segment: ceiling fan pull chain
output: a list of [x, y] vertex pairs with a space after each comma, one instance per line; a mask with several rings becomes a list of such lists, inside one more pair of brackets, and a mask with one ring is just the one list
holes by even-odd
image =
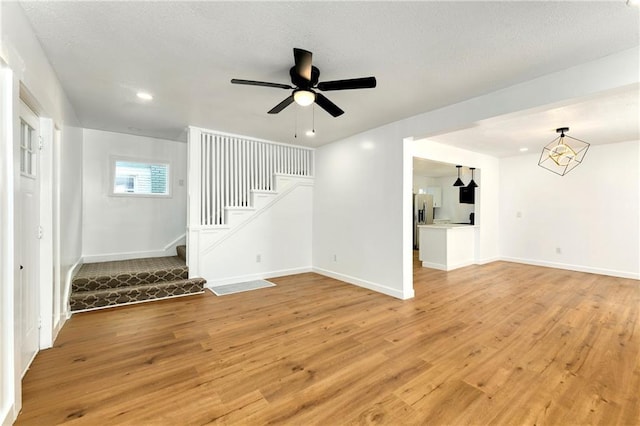
[[294, 135], [294, 139], [297, 139], [297, 129], [298, 113], [298, 109], [296, 106], [295, 111], [295, 120]]

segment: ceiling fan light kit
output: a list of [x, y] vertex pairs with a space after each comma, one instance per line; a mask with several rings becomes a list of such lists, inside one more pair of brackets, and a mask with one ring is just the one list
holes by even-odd
[[294, 100], [298, 105], [302, 106], [306, 106], [310, 105], [314, 102], [316, 97], [314, 93], [310, 91], [299, 89], [301, 90], [295, 90], [293, 94]]
[[240, 79], [232, 79], [231, 83], [236, 84], [260, 86], [293, 90], [292, 94], [270, 110], [268, 114], [277, 114], [294, 102], [302, 106], [307, 106], [315, 103], [336, 118], [345, 112], [322, 94], [313, 90], [327, 91], [347, 90], [369, 88], [375, 88], [377, 83], [375, 77], [367, 77], [323, 82], [319, 82], [320, 70], [312, 64], [312, 53], [303, 49], [293, 48], [295, 65], [289, 70], [292, 85]]
[[569, 130], [568, 126], [556, 129], [556, 133], [560, 133], [560, 136], [553, 140], [543, 148], [538, 165], [559, 175], [563, 176], [576, 167], [583, 161], [590, 144], [581, 140], [565, 135]]

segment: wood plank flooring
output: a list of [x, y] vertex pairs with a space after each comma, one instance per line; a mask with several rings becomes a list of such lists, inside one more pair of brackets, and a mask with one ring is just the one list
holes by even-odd
[[221, 297], [206, 294], [74, 315], [65, 325], [53, 347], [40, 353], [25, 377], [23, 407], [17, 425], [101, 425], [282, 424], [305, 425], [378, 424], [399, 425], [568, 424], [640, 425], [640, 281], [630, 280], [502, 262], [464, 268], [449, 273], [421, 268], [414, 262], [416, 299], [402, 301], [311, 273], [275, 279], [276, 287]]

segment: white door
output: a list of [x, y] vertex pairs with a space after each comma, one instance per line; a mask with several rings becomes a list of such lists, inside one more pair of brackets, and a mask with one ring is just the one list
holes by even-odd
[[38, 117], [21, 101], [20, 118], [20, 214], [16, 219], [18, 228], [16, 236], [19, 240], [20, 249], [18, 254], [19, 272], [19, 277], [16, 291], [19, 304], [16, 308], [17, 330], [20, 341], [20, 357], [21, 375], [25, 374], [39, 348], [39, 274], [39, 166], [39, 134]]

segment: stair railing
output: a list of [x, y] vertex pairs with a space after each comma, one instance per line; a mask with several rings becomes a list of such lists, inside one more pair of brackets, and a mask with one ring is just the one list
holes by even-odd
[[255, 139], [246, 137], [221, 133], [190, 126], [188, 139], [189, 159], [188, 167], [189, 173], [189, 227], [207, 228], [225, 225], [225, 207], [251, 207], [251, 191], [272, 191], [274, 187], [274, 174], [313, 177], [314, 149]]

